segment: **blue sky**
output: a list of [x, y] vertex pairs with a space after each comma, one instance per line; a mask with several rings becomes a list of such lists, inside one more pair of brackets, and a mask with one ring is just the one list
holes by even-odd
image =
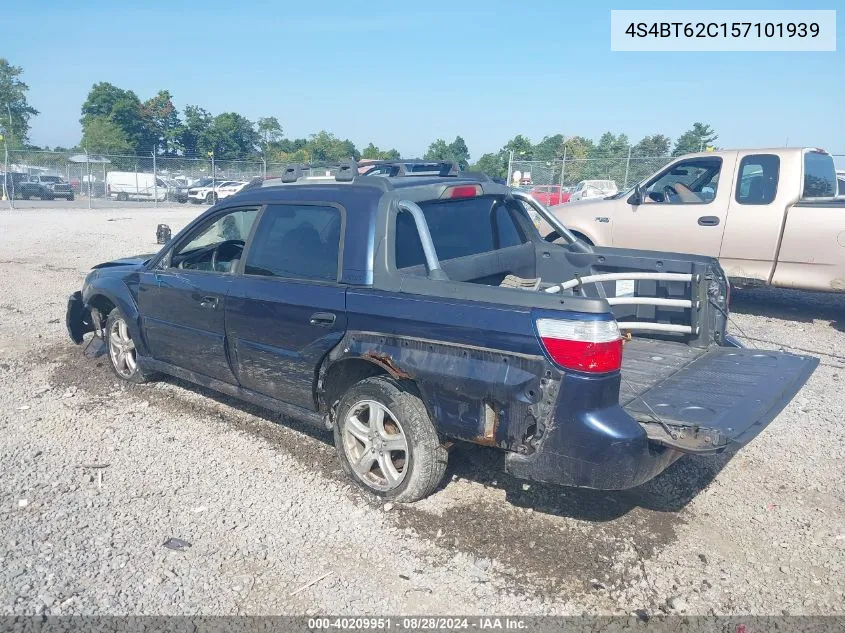
[[[142, 100], [168, 88], [178, 108], [198, 104], [215, 113], [234, 110], [252, 119], [276, 115], [289, 137], [303, 137], [324, 128], [363, 147], [370, 141], [381, 147], [396, 147], [405, 156], [421, 155], [433, 139], [464, 136], [474, 160], [521, 132], [536, 142], [549, 133], [578, 134], [596, 139], [603, 131], [626, 132], [634, 142], [646, 134], [665, 133], [674, 139], [695, 121], [709, 122], [718, 132], [720, 146], [814, 145], [845, 154], [843, 117], [845, 54], [840, 36], [836, 53], [611, 53], [609, 41], [610, 9], [631, 7], [593, 2], [572, 5], [556, 0], [429, 2], [366, 1], [257, 2], [148, 0], [119, 9], [119, 2], [98, 0], [68, 3], [63, 0], [12, 2], [4, 9], [1, 54], [24, 69], [31, 104], [42, 113], [32, 121], [31, 142], [49, 146], [75, 144], [80, 138], [79, 109], [93, 83], [104, 80], [135, 91]], [[802, 3], [745, 2], [741, 8], [802, 8]], [[642, 9], [695, 8], [686, 3], [640, 3]], [[819, 2], [812, 9], [836, 9], [837, 2]], [[708, 8], [738, 8], [731, 2], [717, 2]], [[837, 32], [843, 32], [840, 10]]]

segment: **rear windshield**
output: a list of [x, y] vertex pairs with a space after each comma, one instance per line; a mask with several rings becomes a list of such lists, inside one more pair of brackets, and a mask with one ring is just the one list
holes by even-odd
[[61, 182], [61, 178], [54, 176], [41, 176], [41, 181], [44, 182], [57, 182], [55, 183]]
[[837, 193], [837, 187], [835, 167], [833, 159], [829, 154], [811, 151], [804, 154], [804, 183], [803, 198], [834, 197]]
[[[511, 210], [500, 197], [479, 197], [453, 201], [437, 201], [420, 204], [425, 216], [438, 258], [442, 261], [488, 252], [521, 244], [526, 241], [515, 222]], [[400, 212], [397, 217], [395, 247], [396, 267], [400, 269], [424, 265], [425, 259], [422, 246], [413, 217], [408, 212]]]

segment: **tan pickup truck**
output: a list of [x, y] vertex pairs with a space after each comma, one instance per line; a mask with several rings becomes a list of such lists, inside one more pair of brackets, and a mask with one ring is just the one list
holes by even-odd
[[[566, 203], [551, 209], [567, 228], [593, 245], [694, 253], [718, 258], [729, 277], [736, 286], [764, 285], [826, 291], [845, 291], [845, 199], [837, 197], [837, 177], [832, 156], [816, 148], [778, 148], [770, 149], [715, 151], [680, 156], [636, 187], [601, 199]], [[537, 224], [549, 242], [558, 237], [545, 222]]]

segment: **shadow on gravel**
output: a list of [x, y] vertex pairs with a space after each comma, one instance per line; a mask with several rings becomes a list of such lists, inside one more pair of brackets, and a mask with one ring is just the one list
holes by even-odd
[[809, 323], [817, 319], [830, 320], [832, 328], [845, 333], [845, 293], [827, 293], [775, 288], [757, 288], [753, 289], [732, 289], [730, 312]]
[[456, 476], [504, 491], [506, 499], [511, 505], [544, 514], [598, 523], [616, 520], [637, 508], [662, 513], [675, 513], [680, 511], [708, 486], [732, 457], [734, 453], [705, 457], [687, 456], [683, 457], [654, 479], [636, 488], [619, 491], [608, 491], [566, 487], [530, 482], [515, 478], [504, 472], [504, 455], [495, 449], [465, 444], [452, 449], [446, 481]]

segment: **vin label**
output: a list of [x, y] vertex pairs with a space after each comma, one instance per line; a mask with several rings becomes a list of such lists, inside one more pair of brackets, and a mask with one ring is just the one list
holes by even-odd
[[836, 10], [611, 10], [611, 51], [649, 51], [653, 52], [686, 51], [711, 52], [744, 51], [774, 51], [785, 52], [836, 51]]

